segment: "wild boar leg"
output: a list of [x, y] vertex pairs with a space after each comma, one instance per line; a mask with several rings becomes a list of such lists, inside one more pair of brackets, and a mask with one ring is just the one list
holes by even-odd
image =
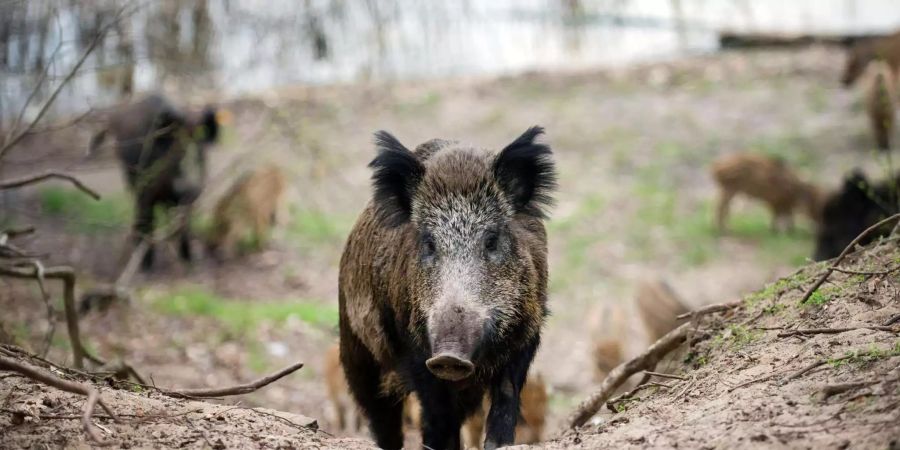
[[487, 420], [487, 428], [484, 449], [491, 450], [513, 444], [515, 440], [515, 429], [520, 412], [520, 394], [525, 382], [527, 374], [539, 343], [535, 342], [513, 358], [497, 378], [491, 390], [491, 405]]

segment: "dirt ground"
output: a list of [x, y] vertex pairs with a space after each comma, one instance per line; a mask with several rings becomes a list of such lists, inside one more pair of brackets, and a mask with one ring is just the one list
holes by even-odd
[[[812, 252], [811, 228], [803, 222], [794, 234], [771, 234], [766, 210], [749, 202], [736, 203], [729, 234], [719, 237], [711, 225], [715, 191], [706, 169], [715, 156], [746, 149], [782, 156], [806, 178], [828, 188], [837, 187], [844, 172], [860, 165], [879, 178], [886, 163], [875, 156], [858, 88], [844, 91], [837, 82], [844, 57], [837, 49], [815, 47], [807, 50], [727, 53], [632, 68], [578, 73], [539, 73], [510, 78], [286, 89], [221, 102], [235, 117], [213, 155], [212, 183], [199, 208], [205, 212], [241, 169], [276, 160], [291, 178], [290, 215], [266, 250], [220, 266], [204, 260], [191, 268], [177, 262], [169, 248], [152, 274], [141, 276], [133, 303], [86, 315], [81, 331], [92, 350], [108, 358], [126, 360], [161, 386], [202, 387], [236, 383], [297, 361], [308, 363], [298, 374], [240, 400], [242, 406], [259, 406], [315, 418], [323, 430], [343, 437], [363, 435], [336, 430], [321, 375], [321, 358], [336, 336], [337, 263], [347, 231], [368, 198], [373, 131], [387, 128], [410, 147], [433, 137], [453, 138], [496, 149], [535, 123], [544, 126], [558, 163], [560, 186], [550, 226], [551, 314], [534, 367], [550, 385], [549, 431], [557, 429], [570, 409], [598, 384], [592, 377], [591, 341], [605, 334], [622, 336], [629, 357], [648, 345], [631, 311], [633, 294], [641, 280], [663, 277], [693, 306], [734, 299], [798, 268]], [[691, 372], [693, 384], [675, 383], [672, 390], [686, 392], [672, 404], [719, 398], [675, 411], [660, 392], [604, 425], [602, 434], [591, 430], [553, 442], [554, 446], [668, 447], [678, 442], [693, 448], [699, 439], [715, 449], [754, 444], [761, 434], [771, 446], [803, 446], [807, 439], [851, 439], [855, 431], [820, 414], [851, 417], [830, 403], [812, 403], [808, 397], [816, 382], [851, 380], [853, 365], [814, 373], [795, 382], [791, 397], [771, 397], [753, 385], [723, 395], [729, 384], [739, 384], [775, 366], [784, 371], [821, 352], [831, 354], [871, 342], [888, 345], [883, 332], [858, 331], [831, 336], [778, 340], [779, 352], [744, 358], [745, 351], [709, 350], [708, 363]], [[83, 155], [92, 129], [89, 123], [51, 135], [37, 135], [11, 155], [0, 176], [6, 177], [50, 167], [71, 170], [105, 195], [99, 207], [77, 201], [70, 189], [55, 186], [24, 190], [1, 198], [5, 222], [38, 225], [40, 237], [21, 241], [22, 246], [47, 255], [47, 262], [71, 264], [81, 272], [81, 290], [113, 276], [121, 266], [130, 213], [120, 174], [108, 153], [87, 161]], [[1, 324], [26, 348], [40, 352], [48, 328], [45, 309], [33, 284], [4, 282], [0, 287]], [[777, 325], [840, 324], [829, 304], [812, 311], [787, 309], [798, 316]], [[69, 352], [59, 324], [48, 358], [66, 364]], [[886, 441], [886, 424], [861, 427], [875, 449]], [[0, 426], [33, 440], [35, 429], [9, 426], [9, 415], [0, 414]], [[880, 299], [876, 320], [897, 307], [896, 295]], [[894, 356], [872, 364], [871, 375], [887, 373]], [[775, 338], [768, 330], [746, 345], [749, 349]], [[871, 294], [887, 296], [896, 280], [891, 278]], [[847, 308], [875, 308], [836, 295]], [[728, 371], [713, 374], [713, 363], [726, 358]], [[614, 309], [621, 309], [625, 323], [608, 323]], [[759, 327], [779, 318], [765, 315], [754, 322]], [[894, 398], [876, 393], [861, 400]], [[764, 425], [777, 418], [784, 429]], [[284, 426], [272, 434], [293, 432]], [[129, 432], [116, 425], [116, 435]]]

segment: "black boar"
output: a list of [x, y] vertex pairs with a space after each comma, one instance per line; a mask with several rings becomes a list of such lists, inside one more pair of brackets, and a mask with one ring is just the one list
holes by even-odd
[[[217, 140], [219, 129], [215, 111], [210, 107], [199, 113], [185, 113], [175, 108], [161, 95], [154, 94], [115, 109], [111, 113], [106, 128], [92, 138], [91, 153], [95, 151], [109, 133], [116, 139], [116, 154], [124, 170], [126, 180], [135, 197], [135, 207], [134, 236], [135, 242], [151, 237], [154, 229], [154, 209], [158, 206], [167, 209], [175, 207], [189, 207], [199, 195], [205, 181], [206, 163], [205, 159], [206, 147]], [[183, 260], [191, 260], [189, 227], [185, 226], [180, 233], [179, 254]], [[154, 255], [152, 244], [143, 258], [142, 267], [146, 270], [152, 266]]]
[[815, 223], [819, 222], [821, 206], [824, 196], [818, 188], [812, 184], [801, 180], [782, 159], [751, 153], [735, 153], [716, 158], [711, 167], [711, 175], [719, 187], [720, 195], [716, 213], [716, 222], [719, 232], [724, 232], [729, 212], [730, 203], [736, 194], [741, 194], [764, 201], [772, 213], [771, 229], [776, 232], [781, 224], [790, 231], [793, 227], [793, 215], [795, 210], [800, 209]]
[[368, 420], [377, 445], [388, 450], [402, 448], [402, 399], [412, 391], [420, 399], [423, 442], [428, 449], [459, 449], [461, 423], [478, 409], [486, 392], [492, 403], [486, 420], [486, 449], [513, 444], [522, 387], [540, 340], [540, 332], [546, 316], [547, 244], [543, 221], [556, 178], [551, 149], [535, 140], [544, 130], [534, 126], [497, 154], [442, 140], [429, 141], [411, 152], [387, 132], [376, 133], [377, 156], [372, 163], [374, 195], [351, 232], [340, 262], [339, 297], [341, 360], [352, 392]]
[[849, 87], [864, 73], [870, 62], [877, 60], [883, 60], [888, 64], [895, 79], [900, 69], [900, 31], [894, 33], [884, 37], [861, 40], [849, 47], [846, 62], [841, 81], [845, 87]]
[[[822, 224], [817, 233], [814, 259], [820, 261], [836, 257], [862, 232], [879, 221], [898, 212], [898, 189], [900, 189], [900, 174], [895, 175], [894, 179], [872, 185], [861, 171], [857, 170], [846, 176], [842, 187], [828, 197], [824, 207]], [[860, 241], [859, 245], [865, 245], [890, 232], [891, 227], [889, 226], [870, 234]]]
[[895, 78], [888, 65], [881, 61], [874, 61], [872, 65], [873, 78], [866, 94], [866, 105], [871, 127], [879, 150], [886, 151], [891, 149], [891, 139], [894, 132], [895, 122], [895, 111], [897, 103], [897, 90]]

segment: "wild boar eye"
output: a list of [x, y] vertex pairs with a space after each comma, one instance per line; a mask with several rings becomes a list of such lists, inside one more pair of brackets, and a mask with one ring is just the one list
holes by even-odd
[[436, 248], [435, 243], [433, 237], [428, 231], [422, 234], [421, 240], [422, 256], [425, 258], [430, 258], [434, 256], [436, 252]]
[[495, 230], [490, 230], [485, 233], [484, 240], [484, 247], [487, 252], [492, 253], [497, 251], [499, 243], [499, 235]]

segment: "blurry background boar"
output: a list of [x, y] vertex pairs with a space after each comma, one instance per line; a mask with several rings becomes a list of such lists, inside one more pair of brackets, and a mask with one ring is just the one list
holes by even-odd
[[879, 150], [889, 151], [895, 128], [895, 113], [898, 103], [896, 75], [884, 61], [874, 61], [870, 66], [872, 77], [866, 95], [866, 107], [874, 137]]
[[272, 231], [279, 219], [285, 215], [283, 211], [287, 182], [284, 173], [276, 165], [266, 165], [241, 176], [221, 198], [216, 205], [213, 214], [211, 227], [207, 239], [208, 250], [218, 259], [232, 257], [236, 250], [236, 246], [244, 240], [250, 239], [254, 248], [259, 249], [265, 246]]
[[[157, 206], [169, 211], [175, 207], [182, 207], [189, 219], [191, 205], [201, 193], [206, 179], [206, 148], [215, 142], [219, 134], [219, 126], [214, 109], [208, 107], [201, 112], [182, 112], [161, 95], [153, 94], [131, 103], [115, 108], [110, 112], [107, 126], [92, 139], [90, 153], [94, 155], [109, 133], [114, 137], [117, 157], [123, 169], [127, 183], [134, 196], [135, 206], [135, 216], [133, 230], [135, 242], [145, 239], [151, 239], [155, 225], [154, 211]], [[191, 259], [191, 239], [189, 227], [184, 225], [179, 232], [179, 256], [187, 262]], [[147, 270], [153, 265], [154, 251], [152, 242], [144, 257], [142, 267]]]
[[900, 74], [900, 31], [883, 37], [862, 40], [854, 44], [848, 49], [845, 66], [841, 80], [845, 87], [851, 86], [866, 70], [869, 64], [874, 61], [884, 61], [889, 67], [894, 79]]
[[823, 193], [813, 184], [800, 180], [783, 160], [763, 155], [748, 153], [736, 153], [720, 157], [714, 161], [711, 167], [712, 176], [719, 187], [719, 200], [716, 212], [716, 224], [720, 232], [724, 232], [727, 224], [730, 204], [736, 194], [741, 194], [763, 201], [772, 213], [771, 229], [776, 232], [779, 228], [793, 230], [793, 214], [798, 209], [807, 215], [814, 224], [819, 221]]
[[646, 331], [649, 343], [652, 344], [680, 324], [676, 317], [681, 314], [689, 312], [689, 309], [665, 280], [656, 279], [640, 283], [636, 297], [636, 304], [639, 315]]
[[[841, 188], [829, 196], [824, 207], [822, 224], [817, 234], [814, 258], [819, 261], [836, 257], [862, 232], [879, 221], [900, 211], [898, 203], [898, 186], [900, 186], [900, 175], [874, 184], [860, 171], [855, 171], [846, 177]], [[869, 235], [860, 241], [860, 246], [869, 243], [881, 236], [887, 235], [891, 230], [892, 224], [883, 229]]]
[[[556, 180], [550, 148], [535, 141], [544, 130], [534, 126], [498, 153], [433, 139], [412, 152], [386, 132], [377, 134], [378, 155], [372, 162], [375, 195], [352, 229], [341, 262], [339, 285], [341, 359], [351, 390], [367, 417], [376, 443], [384, 449], [402, 448], [402, 391], [415, 392], [422, 405], [421, 423], [424, 446], [436, 449], [458, 449], [462, 422], [478, 410], [487, 391], [492, 403], [486, 421], [486, 449], [513, 443], [522, 387], [540, 340], [541, 329], [546, 313], [546, 235], [542, 219]], [[388, 393], [382, 387], [382, 379], [398, 376], [400, 386]]]

